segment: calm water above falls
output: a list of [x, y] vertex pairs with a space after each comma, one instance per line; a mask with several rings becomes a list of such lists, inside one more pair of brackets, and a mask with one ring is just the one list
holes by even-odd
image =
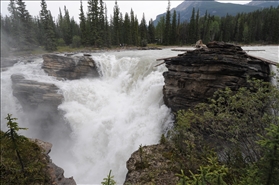
[[[126, 162], [132, 153], [139, 148], [139, 145], [146, 145], [158, 143], [160, 136], [171, 124], [172, 120], [169, 109], [163, 103], [162, 89], [164, 84], [164, 80], [162, 73], [167, 69], [162, 65], [158, 67], [153, 67], [160, 62], [155, 59], [174, 56], [181, 52], [174, 52], [169, 49], [159, 51], [124, 51], [118, 52], [96, 53], [92, 56], [99, 66], [101, 77], [93, 79], [84, 79], [69, 81], [59, 81], [46, 75], [40, 68], [43, 60], [39, 59], [32, 63], [27, 64], [19, 63], [7, 71], [1, 73], [2, 90], [1, 97], [2, 101], [1, 122], [4, 128], [6, 122], [4, 119], [8, 113], [12, 113], [14, 117], [18, 117], [20, 126], [32, 128], [32, 125], [28, 125], [28, 117], [22, 113], [21, 107], [12, 94], [10, 75], [16, 73], [22, 73], [27, 79], [53, 83], [58, 86], [65, 99], [58, 109], [64, 112], [64, 117], [73, 131], [69, 139], [63, 139], [63, 136], [57, 137], [60, 133], [56, 133], [53, 127], [53, 133], [43, 137], [44, 139], [54, 144], [53, 149], [50, 154], [54, 162], [65, 170], [65, 177], [73, 176], [78, 184], [99, 184], [111, 169], [115, 179], [120, 184], [124, 182], [127, 171], [126, 166]], [[243, 49], [265, 49], [265, 51], [248, 53], [278, 62], [278, 46], [267, 47], [243, 47]], [[30, 131], [26, 133], [30, 137], [41, 137]]]

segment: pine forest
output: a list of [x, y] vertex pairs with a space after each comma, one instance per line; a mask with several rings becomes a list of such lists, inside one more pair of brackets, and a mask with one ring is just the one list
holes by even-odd
[[[45, 0], [41, 0], [41, 9], [38, 16], [31, 16], [28, 11], [25, 4], [22, 0], [10, 0], [8, 8], [10, 15], [5, 17], [1, 14], [2, 47], [15, 48], [19, 50], [31, 50], [39, 46], [43, 46], [47, 51], [56, 51], [58, 46], [69, 46], [75, 48], [82, 47], [110, 48], [110, 47], [123, 45], [128, 46], [147, 46], [147, 44], [170, 45], [193, 45], [197, 40], [202, 39], [204, 43], [214, 40], [234, 43], [249, 44], [279, 44], [279, 38], [278, 32], [279, 24], [279, 7], [272, 7], [255, 11], [250, 13], [239, 13], [235, 16], [227, 15], [224, 17], [213, 16], [206, 12], [205, 15], [200, 15], [199, 9], [192, 9], [192, 15], [190, 21], [180, 22], [180, 15], [174, 10], [171, 14], [170, 7], [170, 2], [168, 2], [166, 16], [161, 17], [157, 25], [153, 25], [153, 20], [146, 21], [144, 14], [141, 21], [137, 17], [132, 8], [130, 12], [122, 13], [116, 1], [113, 10], [113, 16], [108, 17], [106, 4], [101, 0], [88, 0], [86, 5], [80, 2], [79, 22], [75, 21], [65, 5], [62, 11], [60, 7], [56, 21], [48, 8]], [[88, 12], [84, 12], [84, 6], [88, 6]]]

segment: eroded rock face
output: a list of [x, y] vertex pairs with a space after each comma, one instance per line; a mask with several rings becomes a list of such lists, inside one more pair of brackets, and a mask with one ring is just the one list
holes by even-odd
[[12, 87], [13, 89], [13, 94], [19, 101], [25, 110], [36, 109], [42, 109], [46, 108], [55, 109], [52, 111], [56, 111], [58, 105], [62, 103], [63, 98], [63, 94], [58, 94], [58, 87], [53, 84], [48, 83], [44, 83], [31, 80], [26, 80], [23, 75], [19, 74], [13, 74], [11, 77], [13, 85]]
[[170, 150], [164, 145], [159, 144], [157, 145], [145, 146], [133, 153], [129, 159], [126, 164], [128, 171], [124, 185], [131, 185], [129, 184], [138, 185], [148, 185], [152, 184], [169, 185], [177, 185], [179, 178], [174, 173], [179, 173], [180, 167], [179, 163], [171, 159]]
[[36, 139], [30, 139], [34, 142], [43, 150], [45, 157], [46, 155], [45, 159], [47, 160], [47, 172], [48, 172], [51, 179], [52, 184], [61, 185], [76, 185], [76, 183], [73, 177], [67, 178], [64, 177], [64, 170], [53, 163], [49, 155], [48, 154], [50, 153], [52, 146], [52, 144], [51, 143]]
[[69, 125], [65, 123], [62, 112], [58, 110], [58, 106], [62, 103], [63, 99], [63, 95], [58, 93], [58, 87], [53, 84], [49, 83], [44, 83], [25, 79], [23, 75], [19, 74], [14, 74], [11, 76], [12, 82], [13, 94], [17, 99], [21, 105], [29, 124], [33, 126], [28, 129], [37, 134], [36, 138], [44, 139], [48, 138], [48, 136], [55, 132], [62, 136], [69, 136], [71, 132]]
[[70, 79], [68, 80], [79, 79], [85, 77], [95, 77], [99, 76], [95, 63], [91, 57], [85, 56], [66, 57], [53, 54], [47, 54], [43, 55], [43, 63], [42, 67], [46, 73], [47, 73], [51, 76], [58, 77], [56, 78]]
[[261, 60], [249, 56], [241, 47], [230, 44], [214, 42], [207, 44], [208, 48], [204, 48], [186, 52], [178, 57], [166, 60], [166, 66], [169, 70], [163, 74], [165, 80], [165, 84], [163, 88], [164, 100], [165, 104], [174, 111], [191, 108], [201, 102], [205, 102], [208, 98], [212, 97], [215, 91], [228, 87], [234, 90], [236, 90], [241, 87], [247, 86], [247, 77], [253, 77], [267, 81], [269, 81], [270, 69], [268, 64]]

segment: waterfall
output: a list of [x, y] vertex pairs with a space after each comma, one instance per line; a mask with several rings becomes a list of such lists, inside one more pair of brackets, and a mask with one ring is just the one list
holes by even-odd
[[[146, 145], [157, 144], [161, 136], [168, 128], [172, 122], [170, 111], [164, 104], [162, 90], [164, 83], [164, 79], [162, 73], [167, 69], [162, 65], [155, 68], [157, 58], [174, 56], [178, 53], [167, 50], [161, 51], [129, 51], [98, 53], [93, 53], [92, 59], [98, 64], [100, 78], [87, 78], [76, 80], [71, 80], [59, 81], [54, 78], [49, 76], [41, 69], [42, 59], [26, 64], [20, 62], [13, 67], [2, 73], [4, 83], [2, 87], [5, 98], [3, 102], [5, 111], [1, 114], [2, 118], [8, 113], [12, 113], [14, 117], [19, 117], [18, 123], [21, 126], [32, 128], [23, 112], [21, 107], [17, 101], [12, 95], [11, 81], [10, 78], [11, 74], [20, 73], [24, 75], [26, 79], [52, 83], [59, 87], [59, 93], [63, 94], [64, 98], [63, 104], [59, 105], [58, 110], [62, 112], [66, 123], [70, 126], [72, 132], [69, 137], [60, 136], [64, 133], [55, 132], [46, 140], [53, 144], [53, 148], [50, 155], [54, 162], [65, 170], [65, 177], [73, 176], [78, 184], [100, 184], [111, 170], [117, 183], [120, 184], [124, 182], [127, 171], [126, 166], [126, 162], [134, 151], [138, 149], [140, 145]], [[40, 137], [30, 130], [27, 134], [28, 137]]]
[[139, 148], [139, 145], [148, 145], [158, 143], [160, 136], [167, 128], [171, 121], [170, 110], [163, 103], [162, 96], [162, 90], [164, 83], [162, 73], [165, 67], [157, 68], [152, 67], [157, 64], [153, 57], [146, 57], [146, 52], [140, 53], [139, 56], [135, 56], [135, 52], [126, 52], [124, 53], [108, 53], [92, 56], [99, 67], [101, 78], [87, 79], [68, 81], [65, 82], [59, 86], [64, 96], [65, 100], [58, 108], [65, 112], [65, 118], [69, 123], [73, 131], [71, 153], [75, 162], [66, 167], [68, 173], [72, 171], [77, 182], [83, 184], [89, 184], [100, 183], [111, 169], [117, 183], [123, 183], [127, 172], [126, 163], [132, 153]]
[[[59, 93], [63, 94], [64, 98], [63, 102], [57, 109], [63, 113], [64, 119], [71, 129], [70, 137], [64, 135], [58, 131], [48, 136], [47, 140], [53, 144], [53, 148], [50, 154], [53, 162], [64, 169], [66, 177], [73, 176], [78, 184], [100, 184], [108, 174], [111, 169], [118, 185], [124, 182], [127, 171], [126, 166], [126, 162], [134, 151], [138, 149], [140, 145], [149, 145], [158, 143], [161, 135], [171, 126], [172, 120], [170, 110], [164, 105], [162, 90], [164, 83], [164, 79], [162, 74], [166, 69], [164, 65], [154, 67], [157, 63], [155, 59], [174, 56], [182, 52], [173, 52], [169, 49], [165, 49], [161, 51], [129, 51], [98, 53], [92, 53], [92, 57], [98, 65], [100, 77], [96, 78], [87, 78], [76, 80], [71, 80], [59, 81], [54, 78], [49, 76], [41, 69], [42, 59], [40, 58], [31, 63], [27, 63], [19, 62], [15, 65], [6, 71], [1, 71], [1, 128], [5, 130], [5, 118], [9, 112], [18, 118], [19, 126], [30, 128], [27, 132], [23, 131], [20, 133], [32, 137], [39, 137], [32, 129], [33, 125], [28, 124], [28, 115], [24, 114], [20, 105], [17, 100], [12, 94], [12, 87], [10, 76], [16, 73], [22, 73], [26, 79], [52, 83], [59, 87]], [[266, 51], [256, 52], [252, 54], [278, 62], [278, 46], [267, 46], [265, 47], [243, 47], [247, 49], [266, 49]], [[53, 128], [54, 131], [59, 129]]]

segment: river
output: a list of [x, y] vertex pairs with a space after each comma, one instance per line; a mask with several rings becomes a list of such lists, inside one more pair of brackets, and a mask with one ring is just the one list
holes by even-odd
[[[163, 72], [167, 70], [164, 65], [153, 67], [163, 61], [157, 61], [155, 59], [174, 56], [181, 52], [175, 52], [170, 49], [164, 49], [162, 50], [132, 51], [120, 51], [96, 53], [92, 53], [92, 58], [96, 61], [101, 76], [97, 78], [87, 78], [69, 81], [60, 81], [47, 75], [41, 68], [43, 60], [39, 58], [30, 63], [19, 62], [5, 71], [1, 72], [1, 128], [5, 130], [7, 112], [18, 118], [18, 122], [21, 127], [28, 127], [30, 131], [22, 131], [21, 133], [29, 137], [41, 138], [52, 143], [53, 147], [52, 151], [50, 155], [54, 163], [63, 168], [67, 177], [73, 176], [78, 184], [100, 184], [111, 169], [117, 184], [123, 184], [127, 171], [126, 166], [126, 162], [134, 151], [138, 149], [140, 145], [146, 145], [157, 144], [161, 136], [172, 124], [172, 117], [168, 108], [164, 105], [162, 90], [164, 83]], [[41, 136], [32, 131], [33, 126], [28, 123], [28, 115], [24, 114], [21, 107], [16, 98], [13, 97], [10, 76], [16, 73], [20, 73], [24, 75], [26, 79], [52, 83], [59, 87], [59, 93], [63, 94], [65, 101], [57, 108], [64, 113], [64, 118], [72, 131], [69, 135], [65, 136], [54, 127], [52, 133]], [[243, 49], [249, 49], [266, 50], [264, 51], [254, 52], [250, 51], [249, 54], [261, 57], [278, 62], [278, 46], [261, 46], [257, 47], [243, 47]]]

